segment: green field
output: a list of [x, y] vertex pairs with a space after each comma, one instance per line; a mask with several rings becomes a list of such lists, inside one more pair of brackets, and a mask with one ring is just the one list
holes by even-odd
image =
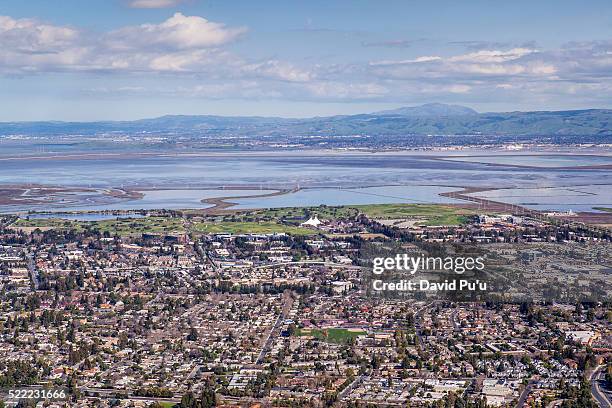
[[304, 220], [315, 213], [320, 220], [344, 218], [353, 218], [361, 212], [371, 218], [395, 219], [410, 218], [418, 218], [423, 220], [419, 224], [424, 226], [441, 225], [462, 225], [468, 221], [468, 217], [477, 213], [473, 210], [438, 204], [375, 204], [371, 205], [360, 205], [305, 207], [277, 208], [261, 210], [255, 210], [235, 215], [243, 221], [251, 222], [256, 219], [268, 221], [273, 220]]
[[[34, 227], [82, 231], [86, 229], [97, 230], [103, 234], [107, 231], [110, 235], [129, 236], [138, 236], [144, 233], [155, 234], [181, 234], [186, 232], [185, 222], [182, 218], [160, 217], [143, 217], [145, 218], [122, 219], [95, 221], [77, 221], [58, 219], [19, 219], [11, 225], [15, 227]], [[285, 233], [295, 235], [315, 235], [316, 231], [294, 226], [281, 224], [275, 221], [255, 222], [206, 220], [200, 219], [190, 225], [187, 232], [198, 234], [221, 233], [239, 234], [244, 233]]]
[[593, 207], [594, 210], [602, 211], [607, 212], [612, 212], [612, 208], [604, 207]]
[[18, 218], [18, 219], [10, 225], [17, 228], [31, 228], [52, 229], [67, 230], [74, 229], [78, 231], [83, 229], [79, 222], [68, 220], [52, 218], [48, 219], [30, 219], [30, 220]]
[[298, 227], [285, 225], [270, 221], [260, 222], [234, 222], [230, 221], [210, 222], [205, 222], [204, 221], [195, 223], [192, 227], [192, 231], [196, 233], [210, 234], [211, 233], [229, 233], [233, 234], [252, 233], [266, 234], [277, 233], [285, 233], [295, 235], [313, 235], [317, 233], [316, 231]]
[[327, 329], [296, 329], [296, 336], [313, 336], [318, 339], [333, 343], [347, 343], [351, 339], [353, 339], [357, 337], [366, 335], [366, 332], [362, 331], [354, 331], [346, 329], [338, 328], [331, 328]]
[[323, 220], [343, 218], [350, 218], [354, 217], [358, 214], [358, 210], [349, 206], [327, 206], [323, 205], [316, 207], [298, 207], [276, 208], [250, 211], [244, 214], [244, 217], [256, 217], [262, 219], [305, 219], [315, 214], [319, 219]]
[[121, 236], [136, 235], [140, 235], [144, 233], [159, 234], [169, 234], [174, 233], [181, 234], [185, 232], [185, 228], [183, 224], [183, 220], [179, 218], [161, 217], [145, 217], [143, 218], [112, 220], [107, 220], [95, 222], [91, 222], [92, 228], [96, 228], [103, 233], [107, 231], [112, 235], [116, 234]]
[[129, 236], [138, 236], [144, 233], [161, 234], [184, 233], [185, 229], [183, 225], [183, 220], [179, 218], [161, 217], [145, 217], [143, 218], [117, 219], [98, 221], [78, 221], [53, 218], [45, 219], [19, 219], [11, 226], [18, 227], [51, 228], [53, 229], [82, 231], [86, 229], [97, 230], [103, 234], [107, 231], [110, 235]]
[[[82, 231], [86, 229], [122, 236], [139, 236], [144, 233], [155, 234], [177, 234], [190, 233], [199, 234], [222, 233], [240, 234], [245, 233], [285, 233], [293, 235], [316, 235], [317, 231], [299, 227], [299, 223], [316, 214], [321, 219], [354, 218], [357, 214], [362, 213], [373, 219], [417, 219], [419, 225], [429, 226], [436, 225], [460, 225], [466, 223], [471, 215], [477, 214], [473, 210], [444, 205], [416, 204], [377, 204], [375, 205], [366, 205], [331, 207], [326, 206], [297, 208], [284, 208], [248, 211], [230, 215], [205, 218], [195, 218], [187, 227], [184, 218], [155, 216], [125, 219], [114, 219], [98, 221], [77, 221], [51, 218], [47, 219], [17, 219], [11, 226], [18, 227]], [[612, 211], [602, 208], [601, 210]]]
[[441, 225], [461, 225], [466, 223], [471, 215], [475, 215], [477, 212], [473, 210], [444, 205], [428, 204], [377, 204], [375, 205], [360, 205], [355, 207], [370, 218], [389, 219], [395, 219], [412, 218], [423, 219], [418, 224], [426, 226]]

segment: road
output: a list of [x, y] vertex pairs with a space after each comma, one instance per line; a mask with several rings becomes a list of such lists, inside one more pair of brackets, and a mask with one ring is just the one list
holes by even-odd
[[366, 376], [364, 375], [360, 375], [355, 378], [353, 382], [346, 387], [338, 394], [337, 399], [339, 401], [341, 401], [345, 396], [349, 395], [352, 390], [366, 378]]
[[421, 315], [425, 309], [435, 304], [435, 301], [431, 301], [433, 302], [430, 302], [418, 309], [414, 312], [415, 328], [415, 333], [418, 346], [419, 345], [423, 345], [422, 336], [421, 334], [422, 324], [420, 320], [422, 316]]
[[[336, 262], [308, 260], [310, 261], [294, 261], [274, 263], [258, 266], [252, 269], [256, 270], [269, 268], [273, 267], [295, 265], [318, 265], [331, 267], [346, 268], [358, 268], [352, 264], [334, 263]], [[364, 269], [368, 268], [358, 267]]]
[[85, 387], [80, 389], [81, 393], [85, 395], [92, 396], [96, 396], [102, 398], [114, 398], [118, 394], [125, 394], [120, 398], [125, 399], [143, 401], [154, 401], [162, 403], [169, 403], [176, 404], [181, 402], [181, 398], [177, 397], [166, 398], [160, 397], [145, 397], [133, 395], [129, 390], [126, 394], [126, 390], [118, 389], [113, 389], [95, 388]]
[[[133, 395], [131, 390], [88, 387], [83, 387], [78, 390], [83, 394], [90, 396], [94, 396], [102, 398], [114, 398], [120, 394], [122, 399], [136, 400], [141, 401], [156, 401], [162, 403], [166, 403], [175, 404], [180, 403], [181, 397], [145, 397]], [[26, 388], [35, 389], [39, 389], [43, 387], [40, 385], [35, 385], [33, 386], [20, 386], [15, 388], [23, 389]], [[7, 406], [16, 406], [17, 402], [7, 401]], [[58, 400], [58, 402], [62, 402], [64, 400]], [[57, 388], [61, 390], [66, 388]], [[69, 399], [70, 394], [67, 394]]]
[[607, 393], [601, 388], [605, 379], [605, 365], [597, 366], [590, 377], [591, 385], [591, 393], [601, 408], [612, 408], [612, 401]]
[[276, 322], [272, 327], [264, 344], [259, 354], [255, 364], [262, 364], [264, 360], [266, 355], [269, 351], [275, 338], [278, 333], [276, 333], [281, 326], [283, 321], [287, 318], [289, 311], [293, 304], [293, 299], [291, 295], [285, 294], [283, 296], [283, 306], [281, 312], [277, 318]]
[[31, 253], [26, 251], [25, 256], [26, 254], [27, 262], [27, 267], [31, 276], [31, 277], [33, 284], [35, 290], [38, 290], [40, 284], [39, 281], [39, 277], [37, 269], [34, 261], [34, 257]]
[[459, 307], [455, 308], [451, 314], [451, 319], [454, 329], [454, 331], [460, 331], [461, 327], [461, 325], [457, 316], [459, 311]]
[[524, 405], [535, 382], [534, 380], [530, 380], [521, 394], [518, 401], [516, 405], [517, 408], [522, 408]]

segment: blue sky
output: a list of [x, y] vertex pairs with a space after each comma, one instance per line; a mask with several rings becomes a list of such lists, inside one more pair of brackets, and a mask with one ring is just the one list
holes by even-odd
[[612, 107], [612, 8], [608, 1], [336, 1], [124, 0], [27, 0], [3, 0], [0, 11], [0, 120], [68, 120], [133, 119], [170, 114], [263, 115], [296, 117], [359, 113], [430, 102], [465, 104], [480, 111], [545, 110]]

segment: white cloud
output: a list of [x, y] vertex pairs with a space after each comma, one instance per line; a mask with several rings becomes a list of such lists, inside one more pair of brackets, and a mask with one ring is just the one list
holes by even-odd
[[211, 68], [216, 66], [219, 71], [225, 69], [236, 71], [236, 66], [248, 64], [222, 48], [247, 31], [245, 27], [231, 27], [196, 16], [187, 16], [177, 13], [168, 19], [158, 24], [147, 24], [126, 27], [96, 36], [85, 31], [70, 27], [47, 24], [34, 19], [16, 19], [0, 15], [0, 72], [9, 73], [20, 73], [54, 71], [176, 72], [209, 72]]
[[448, 91], [452, 93], [469, 93], [472, 88], [471, 86], [460, 84], [456, 84], [448, 87]]
[[369, 64], [379, 76], [397, 79], [433, 78], [460, 78], [496, 76], [535, 76], [548, 77], [557, 73], [558, 69], [552, 61], [546, 61], [547, 57], [534, 49], [522, 48], [514, 48], [509, 50], [481, 50], [464, 54], [444, 57], [438, 56], [421, 56], [414, 59], [374, 61]]
[[3, 48], [13, 49], [18, 52], [27, 53], [48, 53], [61, 51], [61, 48], [71, 43], [77, 39], [79, 33], [75, 29], [68, 27], [55, 26], [37, 22], [36, 20], [30, 19], [16, 19], [6, 16], [0, 16], [0, 42]]
[[396, 61], [392, 60], [386, 60], [370, 62], [371, 67], [372, 66], [398, 65], [414, 64], [417, 63], [423, 63], [435, 61], [440, 61], [443, 59], [438, 56], [422, 56], [414, 59], [409, 59]]
[[0, 16], [0, 72], [19, 73], [52, 70], [56, 67], [72, 67], [77, 70], [81, 68], [81, 62], [88, 51], [87, 46], [82, 43], [81, 33], [72, 27], [58, 26], [42, 23], [33, 19], [15, 19], [5, 16]]
[[183, 2], [183, 0], [132, 0], [128, 3], [130, 7], [135, 8], [153, 9], [160, 8], [167, 8], [176, 6]]
[[177, 50], [216, 47], [223, 45], [234, 40], [247, 31], [245, 27], [230, 28], [221, 23], [212, 22], [199, 16], [186, 16], [181, 13], [175, 13], [173, 16], [160, 24], [148, 24], [126, 27], [109, 33], [106, 39], [113, 48], [124, 49], [152, 48], [157, 49], [173, 49]]
[[177, 53], [160, 55], [150, 60], [149, 68], [154, 71], [168, 71], [183, 72], [192, 71], [191, 68], [200, 65], [203, 60], [205, 60], [207, 54], [203, 51], [190, 51], [192, 52]]
[[373, 99], [382, 97], [390, 93], [389, 89], [377, 83], [347, 83], [327, 81], [317, 81], [306, 85], [306, 91], [312, 96], [316, 98], [322, 98], [330, 100], [363, 99]]
[[528, 67], [528, 71], [534, 74], [539, 75], [544, 75], [548, 76], [553, 74], [557, 72], [557, 68], [554, 65], [543, 62], [537, 62], [533, 64], [528, 64], [527, 69]]
[[241, 72], [285, 81], [294, 82], [306, 82], [314, 78], [311, 72], [298, 68], [292, 64], [286, 62], [275, 60], [270, 60], [260, 63], [248, 64], [241, 67]]
[[468, 62], [491, 63], [501, 63], [518, 59], [524, 56], [537, 52], [536, 50], [521, 48], [515, 48], [507, 51], [495, 50], [482, 50], [462, 55], [460, 55], [448, 58], [448, 61], [453, 62]]

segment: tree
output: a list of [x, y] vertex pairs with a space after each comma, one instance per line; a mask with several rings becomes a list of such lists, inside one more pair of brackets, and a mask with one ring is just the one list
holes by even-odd
[[216, 397], [214, 385], [209, 381], [206, 386], [203, 390], [200, 399], [200, 408], [211, 408], [216, 406]]
[[191, 327], [188, 335], [187, 336], [187, 340], [190, 341], [197, 341], [198, 339], [198, 334], [197, 330], [193, 327]]
[[195, 397], [192, 392], [188, 392], [188, 393], [184, 395], [181, 399], [180, 406], [180, 408], [196, 408], [197, 406], [197, 402]]
[[591, 393], [591, 389], [589, 381], [583, 380], [579, 388], [571, 388], [563, 392], [562, 397], [566, 399], [561, 406], [563, 408], [595, 408], [599, 405], [592, 399]]
[[199, 398], [196, 398], [194, 394], [191, 392], [186, 393], [181, 399], [179, 406], [181, 408], [212, 408], [217, 405], [215, 387], [214, 383], [211, 381], [209, 381], [204, 388]]

